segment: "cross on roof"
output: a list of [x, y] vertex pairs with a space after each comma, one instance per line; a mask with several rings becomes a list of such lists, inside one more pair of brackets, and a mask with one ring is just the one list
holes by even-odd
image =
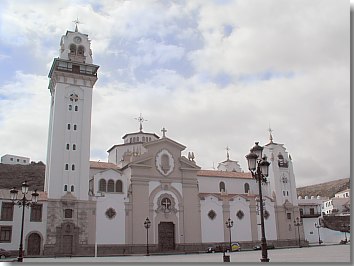
[[75, 23], [75, 32], [78, 32], [78, 24], [82, 24], [81, 23], [78, 18], [77, 16], [77, 19], [73, 21], [71, 21]]
[[138, 120], [139, 124], [140, 122], [140, 128], [139, 126], [141, 132], [142, 130], [142, 123], [146, 121], [147, 121], [147, 120], [143, 118], [141, 113], [140, 112], [140, 116], [134, 119]]
[[163, 137], [166, 137], [165, 134], [167, 131], [163, 126], [163, 129], [161, 130], [163, 134]]

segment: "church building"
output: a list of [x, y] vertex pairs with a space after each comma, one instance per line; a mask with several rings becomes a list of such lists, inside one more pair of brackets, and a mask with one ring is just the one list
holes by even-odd
[[[145, 253], [147, 240], [151, 253], [206, 251], [208, 246], [224, 245], [228, 243], [230, 234], [233, 242], [239, 242], [242, 248], [251, 248], [260, 242], [261, 236], [258, 184], [249, 171], [243, 171], [238, 162], [231, 159], [227, 147], [226, 160], [220, 163], [216, 170], [205, 170], [198, 166], [193, 152], [188, 152], [188, 157], [183, 156], [186, 146], [168, 137], [166, 128], [161, 129], [161, 135], [143, 131], [144, 118], [140, 115], [138, 131], [126, 134], [122, 137], [123, 141], [108, 147], [108, 157], [107, 162], [90, 161], [90, 135], [91, 129], [92, 95], [99, 67], [93, 61], [88, 35], [79, 32], [76, 25], [75, 31], [69, 31], [61, 38], [59, 57], [54, 59], [49, 75], [49, 88], [51, 100], [45, 184], [44, 193], [41, 194], [45, 209], [40, 236], [40, 255], [110, 255], [140, 253]], [[300, 216], [297, 200], [296, 187], [292, 161], [283, 144], [275, 143], [270, 131], [270, 142], [264, 145], [263, 153], [270, 161], [268, 182], [262, 185], [264, 213], [267, 242], [279, 246], [294, 246], [299, 238], [304, 242], [303, 228], [297, 231], [294, 225], [294, 219]], [[229, 218], [234, 222], [230, 230], [224, 225]], [[150, 222], [148, 229], [143, 225], [146, 221]], [[25, 234], [30, 235], [32, 228], [28, 228]]]

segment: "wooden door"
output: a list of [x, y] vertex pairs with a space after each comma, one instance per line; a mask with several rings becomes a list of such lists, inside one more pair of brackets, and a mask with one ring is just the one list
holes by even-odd
[[175, 248], [175, 235], [174, 224], [171, 222], [161, 222], [158, 226], [158, 232], [159, 246], [159, 250], [162, 251], [174, 250]]
[[40, 255], [41, 239], [40, 235], [36, 233], [32, 233], [28, 238], [28, 244], [27, 251], [27, 255]]

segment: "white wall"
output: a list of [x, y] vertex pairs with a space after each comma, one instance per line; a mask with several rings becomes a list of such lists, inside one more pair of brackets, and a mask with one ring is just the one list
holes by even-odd
[[[252, 241], [251, 222], [249, 203], [245, 198], [239, 196], [234, 198], [234, 200], [230, 201], [230, 218], [234, 221], [233, 226], [231, 229], [231, 237], [232, 241]], [[241, 210], [244, 214], [243, 219], [239, 219], [236, 215], [238, 211], [240, 211]]]
[[7, 155], [2, 156], [1, 159], [1, 163], [6, 164], [17, 164], [26, 165], [30, 164], [30, 158], [26, 157], [19, 156], [6, 154]]
[[[111, 179], [116, 183], [117, 180], [122, 180], [123, 186], [123, 192], [104, 192], [104, 196], [96, 198], [97, 202], [96, 217], [96, 240], [97, 244], [125, 244], [125, 202], [128, 202], [127, 196], [128, 184], [126, 176], [119, 173], [119, 172], [110, 169], [99, 172], [94, 175], [94, 189], [96, 196], [99, 189], [99, 179], [105, 179], [107, 183]], [[108, 218], [105, 213], [109, 208], [113, 208], [116, 212], [116, 216], [111, 219]]]
[[[202, 242], [224, 242], [224, 227], [222, 207], [222, 201], [220, 201], [214, 196], [211, 195], [204, 198], [206, 199], [200, 201], [201, 205], [201, 224], [202, 238]], [[209, 217], [208, 214], [212, 209], [216, 214], [215, 218], [212, 221]]]

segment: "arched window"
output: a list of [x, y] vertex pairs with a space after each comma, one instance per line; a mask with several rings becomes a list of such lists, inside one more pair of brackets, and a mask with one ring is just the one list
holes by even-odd
[[77, 130], [77, 125], [75, 123], [74, 128], [74, 130]]
[[76, 54], [76, 45], [75, 44], [71, 44], [70, 47], [70, 53], [72, 54]]
[[123, 185], [121, 180], [117, 180], [116, 185], [116, 192], [123, 192], [122, 189], [122, 187]]
[[75, 169], [75, 165], [73, 163], [72, 165], [72, 171], [76, 170]]
[[69, 167], [68, 164], [65, 164], [65, 170], [68, 170]]
[[82, 55], [83, 57], [84, 53], [84, 47], [80, 45], [78, 48], [78, 55]]
[[73, 110], [72, 109], [72, 105], [69, 105], [69, 111]]
[[137, 142], [139, 142], [139, 137], [137, 137]]
[[73, 150], [76, 150], [76, 144], [73, 144]]
[[100, 179], [99, 184], [99, 191], [106, 192], [106, 180], [104, 179]]
[[75, 111], [78, 111], [78, 106], [75, 106]]
[[143, 136], [142, 139], [143, 142], [145, 142], [145, 136]]
[[137, 142], [136, 141], [136, 138], [134, 136], [133, 138], [133, 143]]
[[69, 146], [71, 145], [67, 144], [66, 145], [66, 149], [69, 150]]
[[226, 191], [225, 188], [225, 183], [221, 181], [219, 184], [219, 188], [220, 192], [225, 192]]
[[244, 189], [245, 193], [248, 193], [250, 188], [249, 189], [249, 184], [247, 183], [244, 184]]
[[71, 192], [74, 192], [74, 185], [72, 185], [71, 188]]
[[68, 190], [68, 186], [66, 185], [64, 185], [64, 191], [67, 191]]
[[114, 181], [113, 180], [109, 180], [107, 184], [107, 192], [114, 192]]

